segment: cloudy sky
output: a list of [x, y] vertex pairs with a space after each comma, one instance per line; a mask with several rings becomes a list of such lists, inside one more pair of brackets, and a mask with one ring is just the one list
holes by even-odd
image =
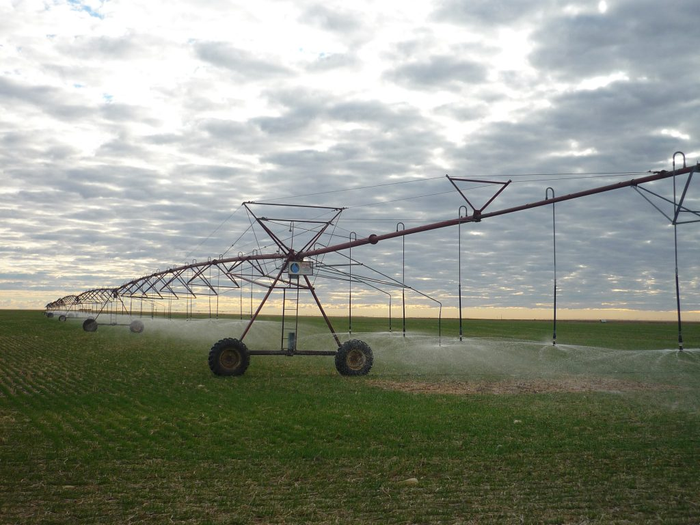
[[[345, 207], [332, 241], [343, 242], [353, 230], [359, 236], [394, 231], [399, 220], [409, 227], [456, 217], [463, 202], [444, 176], [513, 182], [488, 210], [541, 200], [549, 186], [559, 195], [642, 176], [648, 170], [670, 169], [674, 151], [684, 151], [690, 165], [700, 156], [700, 60], [695, 37], [700, 6], [696, 0], [571, 0], [451, 0], [415, 2], [201, 1], [0, 0], [0, 308], [42, 308], [49, 301], [94, 287], [113, 286], [161, 268], [259, 248], [249, 234], [232, 247], [249, 225], [242, 201], [280, 202]], [[627, 309], [646, 312], [674, 310], [673, 230], [668, 221], [631, 188], [556, 206], [559, 305], [569, 309]], [[552, 292], [552, 207], [496, 218], [462, 228], [462, 284], [468, 313], [483, 308], [550, 308]], [[457, 228], [405, 238], [406, 283], [451, 307], [456, 305], [458, 278]], [[678, 227], [683, 308], [700, 313], [700, 223]], [[402, 241], [395, 240], [353, 251], [353, 257], [393, 277], [401, 277]], [[486, 201], [495, 186], [466, 183], [463, 190], [477, 203]], [[317, 283], [329, 301], [345, 302], [334, 284]], [[687, 203], [700, 209], [700, 183], [693, 181]], [[662, 195], [673, 195], [670, 181], [649, 187]], [[369, 304], [382, 298], [368, 293], [357, 302]]]

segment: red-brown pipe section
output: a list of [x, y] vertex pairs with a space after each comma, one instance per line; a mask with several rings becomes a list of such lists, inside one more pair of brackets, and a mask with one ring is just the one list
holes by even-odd
[[601, 193], [665, 179], [678, 175], [686, 174], [699, 168], [695, 165], [672, 171], [663, 171], [647, 176], [565, 195], [491, 212], [478, 212], [468, 216], [438, 222], [379, 235], [373, 234], [367, 237], [321, 248], [290, 254], [275, 253], [238, 256], [229, 258], [224, 258], [172, 268], [130, 281], [114, 289], [114, 293], [131, 285], [141, 282], [145, 279], [158, 277], [169, 273], [216, 264], [262, 260], [287, 259], [301, 259], [339, 251], [404, 236], [457, 225], [461, 223], [476, 222], [484, 219], [498, 216]]
[[648, 176], [569, 194], [562, 196], [495, 211], [476, 214], [401, 230], [381, 235], [371, 235], [366, 238], [299, 253], [299, 257], [310, 257], [343, 250], [369, 244], [376, 244], [381, 241], [413, 234], [457, 225], [461, 223], [476, 222], [483, 219], [507, 214], [583, 197], [669, 178], [675, 175], [681, 175], [696, 170], [698, 166], [693, 166], [671, 172], [663, 171]]

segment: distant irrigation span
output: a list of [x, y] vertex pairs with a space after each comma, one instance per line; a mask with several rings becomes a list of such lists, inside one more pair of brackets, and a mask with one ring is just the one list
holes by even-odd
[[[342, 375], [365, 375], [370, 371], [374, 359], [370, 345], [357, 339], [341, 341], [316, 292], [314, 284], [316, 277], [349, 282], [349, 335], [352, 335], [352, 284], [359, 284], [387, 294], [389, 298], [389, 320], [391, 324], [391, 294], [386, 288], [401, 289], [403, 330], [405, 336], [405, 291], [412, 291], [440, 306], [439, 324], [441, 319], [442, 303], [405, 283], [405, 278], [398, 280], [368, 266], [353, 258], [352, 249], [419, 233], [456, 226], [550, 205], [553, 211], [553, 233], [556, 237], [554, 204], [624, 188], [632, 188], [673, 224], [676, 265], [675, 280], [678, 321], [678, 348], [683, 350], [678, 262], [677, 225], [700, 222], [700, 213], [687, 207], [686, 198], [693, 175], [700, 170], [700, 165], [686, 166], [685, 154], [675, 152], [672, 170], [655, 172], [647, 176], [555, 197], [553, 188], [547, 188], [545, 199], [513, 207], [492, 210], [491, 206], [510, 183], [447, 176], [448, 180], [464, 200], [458, 217], [409, 228], [399, 222], [394, 231], [360, 238], [352, 231], [347, 241], [335, 244], [323, 242], [334, 228], [344, 208], [257, 202], [246, 202], [241, 204], [249, 214], [252, 230], [260, 248], [233, 256], [224, 256], [160, 270], [112, 288], [97, 288], [61, 298], [46, 305], [46, 315], [64, 321], [71, 317], [86, 317], [81, 325], [86, 332], [95, 332], [101, 324], [127, 326], [136, 334], [146, 328], [142, 319], [151, 315], [156, 303], [186, 302], [189, 315], [193, 299], [205, 297], [214, 298], [218, 316], [219, 296], [239, 292], [242, 300], [243, 286], [251, 289], [251, 310], [249, 319], [240, 335], [219, 340], [211, 347], [208, 360], [211, 371], [220, 376], [242, 375], [248, 367], [251, 355], [319, 355], [334, 356], [337, 370]], [[323, 351], [298, 349], [299, 305], [301, 292], [310, 295], [323, 318], [335, 342], [335, 348]], [[281, 293], [281, 333], [279, 348], [250, 349], [243, 342], [274, 291]], [[466, 183], [490, 185], [494, 192], [479, 206], [461, 187]], [[673, 200], [652, 191], [643, 185], [669, 178], [673, 179]], [[556, 242], [554, 242], [554, 263], [553, 344], [556, 344]], [[344, 264], [325, 264], [324, 254], [339, 253], [344, 259]], [[252, 291], [255, 286], [265, 293], [253, 312]], [[275, 251], [263, 251], [259, 238], [264, 238], [275, 247]], [[461, 273], [460, 276], [459, 305], [460, 339], [462, 334]], [[669, 215], [663, 211], [658, 202], [673, 204], [673, 213]], [[353, 273], [353, 267], [363, 267], [364, 274]], [[677, 156], [682, 156], [683, 167], [676, 167]], [[686, 176], [684, 184], [676, 184], [680, 176]], [[109, 313], [110, 322], [100, 322]]]

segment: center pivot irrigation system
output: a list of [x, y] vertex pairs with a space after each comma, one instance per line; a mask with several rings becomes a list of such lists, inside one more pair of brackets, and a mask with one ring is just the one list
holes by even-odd
[[[251, 219], [251, 228], [256, 227], [276, 247], [276, 251], [264, 252], [258, 250], [229, 257], [222, 256], [203, 262], [195, 261], [132, 280], [115, 288], [99, 288], [64, 297], [46, 305], [46, 315], [64, 321], [82, 312], [89, 315], [82, 325], [86, 332], [97, 331], [99, 317], [107, 315], [113, 320], [117, 314], [134, 315], [133, 301], [139, 302], [142, 318], [144, 302], [153, 311], [155, 303], [179, 300], [191, 301], [198, 296], [207, 296], [218, 304], [220, 294], [240, 290], [242, 318], [243, 285], [249, 285], [251, 290], [251, 316], [239, 338], [223, 338], [212, 346], [207, 360], [213, 374], [225, 376], [244, 374], [249, 365], [251, 355], [315, 355], [334, 356], [337, 370], [342, 375], [366, 375], [373, 365], [373, 353], [368, 343], [355, 339], [341, 341], [316, 292], [315, 277], [350, 280], [349, 334], [352, 334], [352, 282], [360, 282], [389, 296], [389, 319], [391, 324], [391, 294], [383, 291], [382, 286], [393, 286], [414, 291], [442, 306], [438, 301], [380, 272], [374, 277], [353, 275], [352, 266], [363, 265], [352, 258], [352, 249], [414, 234], [469, 223], [552, 204], [554, 233], [554, 204], [627, 187], [634, 189], [669, 220], [674, 227], [679, 350], [683, 351], [676, 226], [700, 221], [700, 214], [684, 205], [693, 174], [700, 169], [700, 165], [686, 166], [685, 156], [678, 151], [673, 158], [673, 169], [626, 181], [556, 197], [549, 187], [543, 200], [494, 211], [485, 211], [510, 183], [447, 177], [465, 202], [456, 218], [409, 228], [399, 222], [395, 231], [360, 238], [352, 231], [347, 242], [332, 244], [322, 242], [335, 227], [344, 208], [248, 202], [243, 204]], [[336, 348], [328, 351], [301, 350], [297, 346], [300, 295], [303, 291], [311, 295], [334, 340]], [[244, 340], [274, 291], [280, 294], [282, 315], [280, 345], [278, 349], [248, 349]], [[485, 204], [477, 208], [460, 187], [461, 183], [489, 184], [495, 190]], [[673, 201], [654, 192], [642, 185], [673, 177]], [[324, 264], [325, 254], [347, 252], [344, 265]], [[556, 344], [556, 244], [555, 240], [554, 263], [554, 318], [553, 343]], [[260, 287], [265, 293], [254, 312], [252, 306], [252, 287]], [[667, 216], [649, 195], [673, 205], [673, 213]], [[127, 324], [132, 332], [139, 333], [144, 330], [143, 321], [136, 319]], [[461, 275], [460, 273], [459, 311], [461, 340], [462, 332]], [[688, 175], [681, 191], [676, 188], [677, 176]], [[676, 168], [677, 155], [683, 155], [683, 168]], [[405, 299], [403, 303], [404, 335], [405, 331]], [[115, 321], [104, 324], [119, 325]]]

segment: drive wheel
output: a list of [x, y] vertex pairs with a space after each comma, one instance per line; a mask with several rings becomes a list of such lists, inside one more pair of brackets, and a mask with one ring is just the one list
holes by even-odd
[[369, 345], [363, 341], [357, 340], [349, 340], [341, 345], [335, 357], [335, 362], [336, 368], [341, 375], [350, 376], [358, 376], [368, 374], [373, 364], [373, 354]]
[[219, 341], [213, 345], [210, 351], [208, 360], [210, 369], [215, 375], [226, 376], [239, 376], [244, 374], [250, 363], [250, 356], [247, 348], [244, 343], [236, 339], [230, 338], [226, 338]]
[[98, 324], [95, 319], [89, 318], [84, 321], [83, 325], [83, 330], [86, 332], [93, 332], [97, 331], [98, 325]]
[[142, 333], [144, 330], [144, 323], [139, 320], [135, 320], [130, 323], [129, 328], [132, 333]]
[[58, 319], [61, 322], [65, 322], [67, 319], [66, 315], [60, 315]]

